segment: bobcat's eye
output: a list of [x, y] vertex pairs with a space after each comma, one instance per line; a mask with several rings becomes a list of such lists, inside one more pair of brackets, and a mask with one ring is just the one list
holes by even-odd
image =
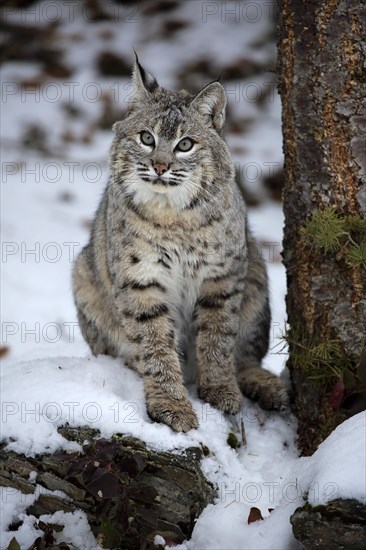
[[140, 137], [141, 141], [144, 145], [151, 146], [155, 146], [155, 140], [153, 136], [150, 132], [146, 131], [142, 131], [140, 134]]
[[190, 151], [193, 147], [195, 143], [192, 139], [188, 138], [183, 138], [176, 146], [175, 148], [177, 151], [186, 152]]

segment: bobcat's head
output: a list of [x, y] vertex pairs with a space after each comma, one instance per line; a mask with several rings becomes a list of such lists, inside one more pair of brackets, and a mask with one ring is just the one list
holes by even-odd
[[189, 207], [193, 202], [208, 201], [215, 192], [215, 186], [232, 178], [232, 161], [225, 143], [221, 136], [225, 118], [226, 95], [223, 86], [218, 82], [209, 83], [196, 97], [185, 91], [173, 92], [160, 87], [155, 78], [146, 72], [137, 61], [134, 67], [132, 79], [134, 90], [126, 118], [114, 124], [115, 136], [112, 148], [111, 165], [116, 181], [120, 183], [136, 204], [149, 203], [161, 203], [181, 209]]

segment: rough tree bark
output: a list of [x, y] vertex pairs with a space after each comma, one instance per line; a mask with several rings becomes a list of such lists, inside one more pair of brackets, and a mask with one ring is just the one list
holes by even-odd
[[[363, 381], [365, 361], [364, 351], [366, 327], [365, 217], [366, 213], [365, 84], [366, 25], [364, 0], [280, 0], [279, 12], [279, 90], [282, 98], [285, 165], [284, 209], [285, 213], [284, 256], [288, 285], [287, 306], [289, 325], [289, 361], [294, 397], [294, 406], [299, 422], [299, 444], [304, 454], [311, 454], [318, 445], [345, 416], [344, 404], [351, 392], [359, 398], [355, 411], [364, 408]], [[333, 243], [322, 242], [324, 227], [333, 233]], [[359, 259], [350, 258], [355, 252]]]

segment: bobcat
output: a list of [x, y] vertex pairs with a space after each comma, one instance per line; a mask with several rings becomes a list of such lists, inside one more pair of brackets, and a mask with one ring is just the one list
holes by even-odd
[[196, 97], [186, 91], [174, 92], [163, 89], [136, 59], [132, 79], [135, 92], [125, 119], [114, 124], [115, 136], [111, 147], [110, 164], [111, 176], [95, 216], [89, 243], [78, 256], [73, 272], [73, 288], [80, 328], [93, 353], [122, 357], [127, 365], [137, 371], [143, 379], [148, 411], [151, 418], [182, 432], [198, 427], [198, 420], [185, 389], [182, 371], [187, 364], [195, 367], [199, 398], [232, 415], [240, 410], [243, 393], [258, 401], [262, 408], [284, 410], [288, 404], [288, 396], [279, 379], [259, 366], [268, 348], [270, 316], [266, 270], [257, 246], [248, 229], [245, 203], [234, 181], [233, 163], [222, 135], [225, 116], [226, 97], [223, 86], [218, 82], [210, 83]]

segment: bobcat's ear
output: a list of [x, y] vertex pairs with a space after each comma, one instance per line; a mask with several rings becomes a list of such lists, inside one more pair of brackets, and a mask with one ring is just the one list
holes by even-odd
[[132, 78], [133, 92], [130, 103], [132, 106], [139, 103], [144, 101], [149, 100], [151, 93], [158, 87], [158, 83], [154, 76], [145, 71], [139, 62], [136, 55], [136, 62], [133, 69]]
[[225, 119], [226, 97], [225, 91], [222, 85], [218, 82], [214, 82], [207, 85], [192, 101], [191, 106], [207, 119], [208, 124], [218, 131], [222, 129]]
[[112, 126], [112, 129], [116, 134], [122, 125], [121, 122], [121, 121], [119, 121], [115, 122]]

